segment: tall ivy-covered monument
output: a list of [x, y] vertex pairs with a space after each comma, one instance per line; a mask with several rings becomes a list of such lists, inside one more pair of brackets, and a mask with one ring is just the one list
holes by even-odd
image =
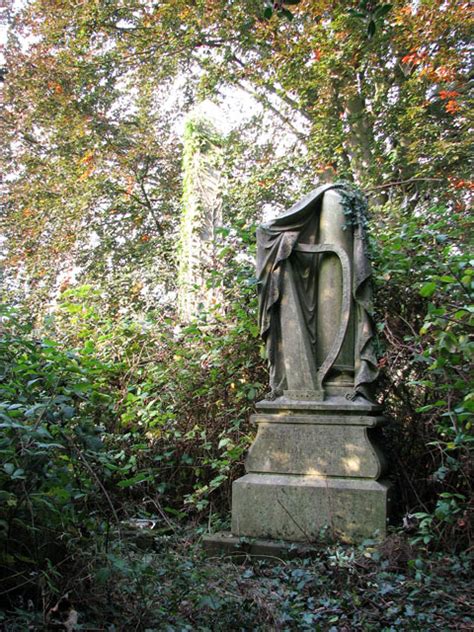
[[269, 393], [257, 405], [257, 413], [253, 418], [258, 430], [246, 460], [246, 475], [233, 483], [231, 540], [238, 536], [304, 542], [317, 541], [323, 527], [327, 527], [336, 539], [359, 541], [368, 537], [383, 537], [386, 532], [390, 486], [385, 478], [386, 465], [378, 444], [380, 429], [384, 422], [380, 407], [372, 401], [371, 392], [378, 373], [374, 349], [374, 325], [372, 315], [371, 268], [367, 252], [364, 198], [350, 187], [335, 184], [316, 189], [285, 213], [257, 230], [257, 266], [260, 330], [266, 344], [270, 376]]
[[183, 206], [180, 228], [178, 278], [178, 306], [181, 319], [187, 321], [193, 318], [202, 309], [208, 311], [221, 301], [221, 292], [215, 283], [210, 283], [210, 272], [214, 269], [217, 245], [216, 231], [222, 224], [222, 139], [209, 121], [200, 115], [192, 114], [186, 121], [184, 133], [183, 172]]

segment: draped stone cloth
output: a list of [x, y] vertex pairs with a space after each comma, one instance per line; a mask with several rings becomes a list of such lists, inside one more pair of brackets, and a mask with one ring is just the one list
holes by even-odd
[[[320, 217], [324, 196], [330, 189], [344, 198], [345, 185], [340, 184], [328, 184], [315, 189], [286, 212], [275, 219], [257, 228], [257, 274], [259, 298], [259, 325], [261, 335], [265, 341], [270, 370], [271, 399], [280, 396], [287, 387], [287, 378], [282, 345], [282, 321], [280, 315], [283, 293], [287, 288], [289, 276], [295, 280], [296, 291], [291, 294], [299, 303], [298, 308], [303, 320], [301, 326], [305, 328], [311, 345], [315, 348], [314, 357], [316, 362], [318, 342], [318, 335], [315, 320], [318, 309], [317, 275], [320, 258], [316, 255], [308, 256], [294, 250], [298, 244], [311, 244], [318, 243]], [[371, 266], [367, 255], [366, 238], [363, 219], [355, 207], [352, 217], [342, 229], [352, 231], [351, 252], [347, 252], [350, 261], [351, 293], [351, 316], [355, 333], [350, 351], [353, 355], [353, 382], [351, 391], [347, 393], [348, 397], [358, 394], [370, 398], [370, 387], [377, 377], [378, 373], [374, 347], [374, 325], [372, 315]]]

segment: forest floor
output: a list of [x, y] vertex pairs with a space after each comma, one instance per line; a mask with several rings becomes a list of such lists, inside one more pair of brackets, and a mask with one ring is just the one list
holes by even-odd
[[393, 534], [382, 544], [367, 542], [360, 546], [322, 544], [307, 557], [287, 561], [274, 557], [236, 561], [229, 558], [205, 558], [199, 533], [197, 529], [128, 540], [123, 538], [108, 542], [108, 552], [90, 556], [89, 569], [74, 578], [70, 586], [64, 586], [63, 599], [50, 605], [42, 614], [31, 612], [26, 627], [27, 608], [3, 619], [3, 630], [78, 630], [166, 632], [235, 630], [250, 631], [320, 630], [334, 632], [371, 631], [474, 630], [474, 583], [468, 554], [431, 553], [413, 547], [403, 535]]

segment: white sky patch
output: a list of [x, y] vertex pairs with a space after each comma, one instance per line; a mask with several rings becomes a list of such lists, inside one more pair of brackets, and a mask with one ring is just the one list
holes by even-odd
[[[220, 103], [207, 99], [196, 104], [192, 109], [192, 116], [201, 116], [209, 120], [221, 135], [227, 135], [236, 127], [253, 116], [262, 114], [263, 110], [262, 106], [252, 97], [238, 88], [226, 90]], [[183, 118], [179, 123], [179, 128], [177, 131], [181, 137], [184, 130], [185, 119]]]

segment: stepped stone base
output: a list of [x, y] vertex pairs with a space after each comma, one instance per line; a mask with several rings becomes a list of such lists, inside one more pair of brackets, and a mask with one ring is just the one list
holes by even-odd
[[330, 535], [340, 541], [355, 542], [372, 537], [383, 539], [386, 534], [390, 486], [388, 482], [359, 479], [337, 478], [250, 473], [234, 482], [232, 498], [232, 532], [234, 536], [278, 539], [296, 542], [313, 542], [319, 539], [322, 527], [328, 527]]
[[[321, 401], [293, 400], [285, 396], [272, 401], [259, 401], [253, 420], [258, 426], [257, 434], [246, 460], [246, 475], [233, 483], [232, 502], [232, 538], [250, 538], [308, 544], [320, 540], [322, 529], [327, 529], [325, 535], [339, 541], [358, 542], [368, 538], [383, 539], [386, 535], [390, 498], [390, 483], [384, 478], [387, 468], [385, 460], [379, 446], [380, 428], [385, 422], [379, 406], [361, 398], [351, 401], [339, 395], [331, 395], [328, 399]], [[218, 535], [219, 546], [231, 541]]]

